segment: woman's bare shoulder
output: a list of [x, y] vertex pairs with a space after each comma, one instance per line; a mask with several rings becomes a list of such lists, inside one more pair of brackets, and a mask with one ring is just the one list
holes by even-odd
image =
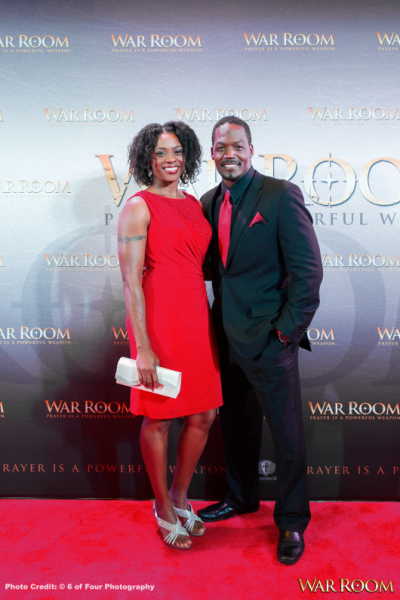
[[136, 194], [128, 199], [125, 204], [123, 208], [120, 216], [127, 215], [135, 215], [139, 216], [141, 214], [148, 214], [149, 210], [145, 199], [142, 195]]
[[124, 225], [130, 225], [128, 224], [137, 225], [142, 223], [148, 226], [150, 219], [150, 213], [149, 209], [145, 200], [142, 196], [137, 194], [129, 198], [126, 203], [121, 212], [119, 219], [119, 226]]

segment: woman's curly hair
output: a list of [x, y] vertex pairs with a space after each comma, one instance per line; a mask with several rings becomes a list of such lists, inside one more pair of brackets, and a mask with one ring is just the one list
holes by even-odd
[[201, 169], [201, 165], [202, 149], [195, 133], [189, 126], [181, 122], [170, 121], [162, 125], [155, 123], [151, 123], [140, 130], [128, 147], [128, 159], [130, 170], [136, 182], [140, 185], [150, 186], [153, 181], [153, 176], [151, 168], [152, 154], [155, 148], [158, 136], [162, 133], [174, 133], [181, 143], [185, 160], [185, 165], [184, 170], [180, 178], [183, 184], [190, 182], [194, 182]]

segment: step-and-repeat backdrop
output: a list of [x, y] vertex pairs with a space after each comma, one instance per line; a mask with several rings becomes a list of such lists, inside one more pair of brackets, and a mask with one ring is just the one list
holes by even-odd
[[[189, 191], [199, 197], [219, 180], [210, 153], [212, 127], [221, 116], [237, 115], [249, 123], [254, 139], [254, 167], [261, 172], [299, 184], [314, 220], [325, 268], [321, 306], [308, 332], [313, 352], [301, 354], [304, 422], [307, 436], [310, 491], [313, 499], [392, 499], [400, 497], [399, 395], [400, 321], [399, 203], [400, 199], [400, 9], [397, 0], [364, 0], [363, 4], [314, 0], [259, 0], [218, 2], [138, 1], [23, 0], [0, 3], [0, 59], [2, 78], [0, 101], [0, 280], [1, 284], [0, 361], [1, 496], [149, 498], [152, 494], [139, 446], [140, 418], [129, 413], [129, 389], [115, 384], [114, 373], [119, 356], [130, 356], [125, 324], [126, 315], [117, 254], [117, 221], [123, 204], [138, 188], [128, 174], [127, 147], [140, 128], [150, 122], [183, 121], [195, 128], [204, 150], [203, 171]], [[218, 419], [192, 481], [191, 497], [216, 499], [225, 491], [224, 456]], [[267, 426], [259, 462], [262, 498], [274, 498], [277, 474]], [[168, 476], [173, 475], [179, 419], [171, 427]]]

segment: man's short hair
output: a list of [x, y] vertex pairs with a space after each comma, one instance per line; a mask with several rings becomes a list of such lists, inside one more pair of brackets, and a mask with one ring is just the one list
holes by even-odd
[[247, 122], [243, 120], [238, 117], [232, 116], [225, 116], [218, 121], [215, 125], [212, 131], [212, 145], [214, 145], [215, 133], [218, 128], [227, 123], [242, 126], [245, 131], [246, 137], [250, 146], [252, 143], [251, 132]]

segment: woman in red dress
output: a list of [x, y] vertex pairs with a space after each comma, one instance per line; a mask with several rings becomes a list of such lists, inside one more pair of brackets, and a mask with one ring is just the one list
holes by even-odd
[[[199, 536], [205, 532], [204, 525], [187, 500], [187, 492], [193, 473], [207, 441], [209, 430], [215, 418], [216, 408], [222, 404], [218, 357], [202, 268], [211, 237], [211, 229], [196, 198], [178, 189], [179, 182], [193, 181], [200, 170], [201, 149], [194, 131], [182, 122], [169, 122], [164, 125], [148, 124], [135, 137], [129, 149], [130, 170], [138, 184], [150, 186], [128, 200], [121, 214], [118, 227], [119, 255], [127, 312], [127, 326], [132, 356], [136, 362], [141, 383], [150, 390], [159, 387], [156, 370], [159, 366], [182, 372], [181, 391], [176, 399], [145, 391], [131, 389], [131, 413], [144, 416], [140, 434], [141, 450], [155, 496], [154, 513], [166, 543], [174, 548], [189, 549], [191, 542], [188, 533]], [[178, 456], [171, 488], [167, 488], [167, 456], [168, 430], [174, 417], [185, 417], [178, 444]]]

